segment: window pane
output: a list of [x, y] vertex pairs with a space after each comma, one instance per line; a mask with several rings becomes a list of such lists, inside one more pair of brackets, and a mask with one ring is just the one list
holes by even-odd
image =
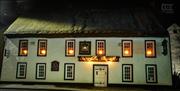
[[66, 40], [66, 56], [75, 56], [75, 40]]
[[96, 43], [97, 41], [96, 45], [97, 43], [96, 47], [97, 49], [96, 50], [96, 54], [99, 55], [105, 55], [105, 40], [97, 40]]
[[26, 77], [26, 66], [27, 66], [26, 62], [18, 62], [17, 65], [17, 69], [16, 78], [23, 79], [27, 78]]
[[123, 43], [122, 50], [122, 56], [125, 57], [132, 57], [133, 56], [132, 53], [132, 40], [122, 40], [122, 45]]
[[28, 54], [28, 41], [26, 40], [20, 40], [19, 43], [20, 41], [19, 46], [19, 56], [27, 56]]
[[123, 69], [123, 81], [126, 82], [132, 82], [133, 80], [132, 75], [133, 77], [132, 73], [133, 75], [132, 70], [132, 65], [130, 64], [124, 64], [122, 65]]
[[145, 43], [145, 47], [146, 53], [145, 51], [146, 57], [155, 57], [156, 56], [155, 49], [155, 41], [153, 40], [146, 40]]
[[38, 56], [46, 56], [47, 54], [47, 40], [39, 40], [38, 43]]

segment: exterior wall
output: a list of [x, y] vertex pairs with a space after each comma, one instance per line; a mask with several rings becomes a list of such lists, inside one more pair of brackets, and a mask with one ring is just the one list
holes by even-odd
[[[157, 85], [172, 85], [171, 76], [171, 65], [169, 49], [169, 44], [168, 47], [168, 53], [165, 57], [162, 53], [162, 46], [161, 44], [164, 39], [168, 40], [168, 44], [169, 43], [169, 39], [167, 38], [143, 37], [135, 37], [129, 38], [131, 37], [124, 38], [120, 37], [114, 37], [107, 38], [103, 37], [100, 37], [96, 38], [18, 38], [8, 39], [6, 40], [5, 49], [10, 50], [10, 52], [9, 57], [4, 57], [2, 70], [1, 81], [18, 81], [23, 82], [21, 81], [34, 82], [57, 82], [80, 83], [93, 83], [93, 64], [104, 64], [108, 65], [108, 84], [134, 84]], [[79, 41], [85, 41], [83, 40], [90, 41], [91, 41], [91, 55], [95, 57], [95, 48], [96, 40], [106, 40], [106, 56], [120, 56], [119, 61], [120, 62], [82, 62], [78, 61], [79, 51]], [[157, 83], [146, 83], [146, 76], [145, 65], [148, 64], [156, 64], [157, 66]], [[123, 58], [122, 55], [121, 40], [133, 40], [133, 57]], [[122, 64], [133, 64], [133, 82], [122, 82]], [[145, 58], [145, 40], [155, 40], [156, 42], [156, 58]], [[75, 79], [73, 80], [64, 80], [64, 63], [75, 63]], [[27, 62], [27, 70], [26, 79], [16, 79], [16, 72], [17, 62]], [[75, 57], [66, 57], [65, 54], [65, 41], [68, 39], [75, 39]], [[47, 39], [47, 56], [45, 57], [38, 57], [37, 54], [37, 50], [38, 40], [40, 39]], [[46, 63], [46, 78], [47, 79], [43, 80], [36, 79], [36, 63]], [[24, 39], [28, 40], [28, 47], [29, 51], [27, 57], [22, 57], [18, 56], [18, 54], [19, 40], [23, 40]], [[59, 71], [52, 72], [51, 69], [51, 62], [55, 60], [58, 61], [60, 66], [59, 67]]]
[[[168, 30], [170, 37], [171, 44], [170, 42], [171, 46], [171, 50], [172, 62], [173, 72], [175, 72], [180, 73], [180, 43], [179, 45], [180, 41], [180, 28], [177, 24], [173, 24], [166, 30]], [[177, 33], [174, 32], [175, 30], [176, 32]]]

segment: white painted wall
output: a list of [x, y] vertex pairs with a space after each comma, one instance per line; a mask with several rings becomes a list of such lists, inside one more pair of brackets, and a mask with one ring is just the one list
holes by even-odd
[[[109, 84], [148, 84], [146, 83], [145, 64], [157, 64], [158, 82], [159, 83], [151, 83], [151, 86], [152, 85], [171, 85], [171, 70], [170, 53], [168, 52], [168, 55], [164, 56], [162, 53], [162, 48], [161, 43], [164, 39], [168, 40], [168, 38], [142, 37], [118, 37], [120, 38], [116, 37], [107, 38], [103, 37], [101, 37], [96, 38], [16, 38], [8, 39], [6, 40], [5, 49], [11, 50], [10, 51], [10, 55], [8, 58], [4, 56], [2, 70], [1, 81], [22, 81], [45, 82], [56, 82], [89, 83], [93, 83], [93, 64], [107, 64], [109, 67], [109, 71], [108, 69], [109, 75]], [[106, 55], [109, 56], [120, 56], [119, 62], [79, 62], [77, 56], [79, 56], [79, 41], [91, 41], [91, 55], [95, 55], [95, 42], [99, 39], [106, 40]], [[121, 46], [118, 44], [121, 43], [121, 40], [133, 40], [133, 57], [131, 58], [122, 58], [121, 53]], [[157, 58], [145, 58], [145, 48], [144, 41], [147, 40], [156, 40], [156, 50]], [[122, 64], [133, 64], [133, 82], [122, 82]], [[67, 39], [75, 39], [76, 43], [75, 57], [65, 57], [65, 40]], [[67, 81], [69, 80], [64, 80], [64, 63], [75, 63], [75, 79], [73, 80]], [[46, 57], [37, 57], [37, 49], [38, 39], [47, 39], [48, 43], [47, 49], [48, 49]], [[20, 57], [18, 56], [18, 52], [19, 40], [23, 40], [21, 39], [27, 39], [29, 43], [29, 53], [27, 57]], [[16, 79], [16, 70], [17, 62], [27, 62], [27, 70], [26, 79]], [[46, 80], [39, 80], [35, 79], [36, 67], [36, 63], [46, 63]], [[58, 72], [51, 72], [51, 65], [50, 63], [55, 60], [56, 60], [60, 62], [60, 68]], [[35, 44], [30, 44], [35, 41]], [[168, 50], [169, 50], [169, 44], [168, 46]]]

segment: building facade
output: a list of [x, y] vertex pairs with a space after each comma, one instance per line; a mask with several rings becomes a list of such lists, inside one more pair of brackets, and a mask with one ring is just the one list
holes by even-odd
[[[59, 23], [48, 20], [40, 18], [40, 19], [26, 17], [21, 17], [17, 18], [15, 22], [5, 31], [5, 44], [3, 62], [2, 70], [1, 75], [1, 81], [16, 82], [29, 82], [72, 83], [85, 83], [92, 84], [95, 86], [100, 86], [105, 87], [111, 84], [127, 84], [150, 85], [172, 85], [171, 59], [170, 52], [169, 37], [167, 32], [159, 31], [151, 32], [141, 31], [134, 29], [132, 32], [131, 29], [133, 26], [130, 20], [127, 20], [128, 22], [123, 21], [124, 18], [121, 18], [123, 14], [113, 14], [112, 18], [108, 18], [101, 13], [107, 11], [102, 11], [100, 12], [94, 11], [94, 19], [92, 16], [88, 16], [88, 18], [81, 18], [81, 15], [74, 18], [75, 19], [72, 23], [68, 23], [69, 16], [63, 17], [63, 19], [67, 19], [67, 21], [59, 19]], [[132, 27], [129, 29], [125, 28], [128, 27], [123, 23], [128, 23], [127, 25]], [[129, 17], [125, 17], [125, 20], [129, 19]], [[138, 13], [136, 17], [137, 19]], [[112, 25], [105, 25], [110, 24]]]

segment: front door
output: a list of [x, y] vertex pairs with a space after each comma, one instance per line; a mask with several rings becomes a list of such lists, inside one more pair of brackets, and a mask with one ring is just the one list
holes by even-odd
[[106, 87], [107, 85], [108, 76], [107, 78], [108, 72], [107, 74], [108, 66], [106, 65], [94, 65], [93, 67], [94, 77], [93, 75], [94, 79], [93, 77], [94, 82], [94, 86], [102, 87]]

